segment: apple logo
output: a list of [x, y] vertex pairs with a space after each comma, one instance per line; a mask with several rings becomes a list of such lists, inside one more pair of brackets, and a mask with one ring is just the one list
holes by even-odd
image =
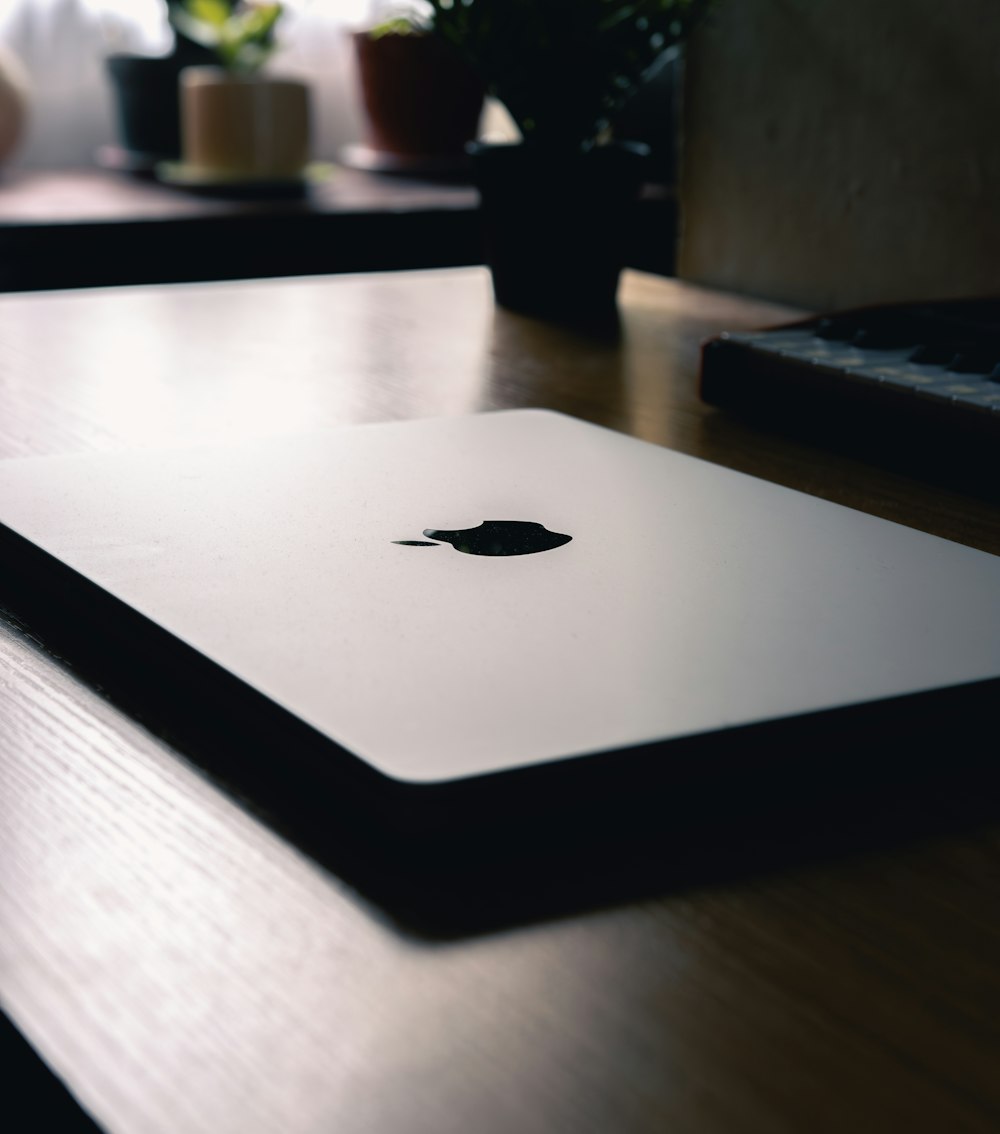
[[[503, 520], [482, 521], [478, 527], [454, 530], [434, 529], [424, 529], [423, 534], [428, 540], [451, 544], [455, 550], [467, 554], [483, 556], [508, 556], [532, 554], [554, 549], [571, 541], [572, 536], [547, 530], [544, 525], [534, 522]], [[439, 543], [411, 540], [392, 541], [403, 546], [439, 546]]]

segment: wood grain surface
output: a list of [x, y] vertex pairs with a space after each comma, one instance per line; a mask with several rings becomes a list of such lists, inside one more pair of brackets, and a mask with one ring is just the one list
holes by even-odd
[[[408, 933], [253, 813], [9, 621], [0, 622], [0, 1004], [98, 1122], [111, 1132], [563, 1132], [994, 1131], [1000, 1126], [1000, 840], [996, 801], [947, 788], [912, 799], [903, 786], [881, 815], [843, 815], [868, 833], [821, 853], [797, 855], [649, 896], [443, 941]], [[752, 429], [701, 406], [695, 392], [698, 341], [717, 330], [774, 322], [790, 312], [634, 273], [624, 280], [620, 340], [562, 330], [494, 309], [482, 269], [0, 297], [0, 457], [196, 443], [350, 423], [545, 405], [997, 553], [1000, 549], [1000, 509], [989, 502]]]

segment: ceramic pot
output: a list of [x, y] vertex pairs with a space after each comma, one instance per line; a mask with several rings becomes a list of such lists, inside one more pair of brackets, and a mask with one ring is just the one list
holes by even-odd
[[398, 155], [426, 157], [463, 156], [465, 145], [476, 136], [484, 98], [483, 84], [458, 55], [434, 35], [389, 33], [373, 38], [368, 32], [358, 32], [353, 35], [368, 144], [375, 150]]
[[182, 153], [184, 162], [194, 169], [219, 176], [253, 179], [300, 177], [310, 158], [310, 115], [308, 87], [301, 81], [256, 75], [234, 75], [215, 67], [194, 67], [183, 70], [180, 81]]
[[118, 54], [107, 57], [106, 67], [114, 93], [120, 144], [134, 159], [152, 165], [161, 160], [175, 159], [181, 155], [178, 90], [178, 77], [184, 67], [209, 61], [212, 57], [207, 50], [187, 41], [179, 41], [172, 55], [161, 57]]
[[481, 196], [487, 262], [491, 270], [496, 301], [503, 306], [530, 314], [578, 323], [614, 314], [629, 212], [637, 197], [649, 148], [636, 143], [620, 143], [588, 149], [554, 149], [535, 144], [474, 144], [469, 147]]

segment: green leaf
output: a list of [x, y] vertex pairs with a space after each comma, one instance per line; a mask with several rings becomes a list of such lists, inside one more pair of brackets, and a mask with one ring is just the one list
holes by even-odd
[[244, 73], [256, 71], [265, 62], [274, 49], [273, 30], [283, 11], [282, 3], [235, 3], [231, 0], [178, 0], [170, 7], [170, 18], [173, 25], [188, 38], [214, 51], [223, 67]]
[[224, 0], [187, 0], [185, 7], [192, 18], [213, 26], [221, 28], [232, 15], [231, 5]]
[[426, 0], [433, 11], [433, 30], [464, 57], [483, 81], [488, 91], [503, 102], [525, 136], [553, 145], [587, 145], [603, 134], [668, 50], [684, 42], [697, 21], [712, 6], [713, 0]]

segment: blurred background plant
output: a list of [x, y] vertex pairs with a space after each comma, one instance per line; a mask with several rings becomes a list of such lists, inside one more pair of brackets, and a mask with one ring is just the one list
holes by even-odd
[[489, 94], [504, 104], [527, 142], [560, 147], [587, 147], [610, 136], [620, 113], [670, 52], [682, 45], [714, 0], [420, 0], [396, 8], [387, 25], [398, 30], [401, 21], [415, 27], [432, 26], [437, 34], [456, 49], [481, 78]]
[[170, 22], [178, 33], [213, 52], [219, 62], [226, 70], [241, 74], [250, 74], [261, 69], [276, 48], [275, 28], [284, 10], [283, 4], [276, 2], [253, 2], [249, 0], [171, 0], [169, 7]]

